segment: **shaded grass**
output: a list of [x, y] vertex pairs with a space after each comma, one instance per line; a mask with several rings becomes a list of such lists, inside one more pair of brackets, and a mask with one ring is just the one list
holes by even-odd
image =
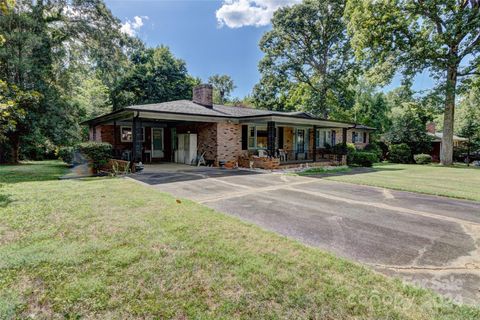
[[0, 165], [0, 184], [13, 183], [18, 183], [32, 181], [41, 181], [54, 180], [58, 179], [61, 174], [66, 172], [66, 164], [58, 161], [41, 161], [35, 162], [24, 162], [18, 165]]
[[[259, 319], [290, 318], [358, 319], [362, 318], [403, 319], [478, 319], [480, 311], [472, 307], [454, 305], [426, 290], [414, 288], [386, 278], [358, 265], [261, 229], [186, 200], [177, 203], [176, 199], [125, 179], [114, 178], [75, 180], [52, 180], [47, 178], [63, 173], [52, 162], [27, 166], [0, 168], [0, 181], [7, 175], [10, 183], [4, 185], [13, 200], [0, 210], [0, 319], [36, 317], [41, 319], [62, 318], [178, 318], [246, 318]], [[22, 174], [16, 184], [12, 171], [27, 173], [27, 168], [35, 170], [36, 181], [26, 181]]]
[[387, 164], [383, 163], [374, 165], [373, 170], [368, 170], [352, 171], [351, 174], [329, 177], [327, 179], [346, 182], [401, 190], [428, 194], [480, 201], [480, 194], [479, 190], [480, 182], [480, 168], [461, 166], [455, 166], [447, 167], [435, 164], [429, 165], [399, 164]]

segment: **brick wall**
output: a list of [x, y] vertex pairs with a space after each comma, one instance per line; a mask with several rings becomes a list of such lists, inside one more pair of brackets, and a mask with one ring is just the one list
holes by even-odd
[[239, 157], [242, 153], [241, 136], [241, 125], [226, 122], [222, 122], [217, 124], [217, 157], [216, 161], [223, 160], [233, 163], [237, 162]]
[[112, 125], [102, 125], [101, 127], [100, 125], [101, 131], [101, 141], [103, 142], [107, 142], [113, 145], [114, 145], [115, 140], [114, 135], [115, 135], [114, 130], [114, 126]]
[[342, 143], [343, 139], [343, 130], [341, 129], [332, 129], [332, 132], [335, 132], [336, 140], [336, 144]]
[[204, 124], [199, 126], [197, 132], [198, 136], [197, 139], [198, 149], [199, 153], [206, 152], [204, 158], [207, 160], [212, 160], [216, 161], [217, 149], [217, 123], [210, 123], [208, 124]]
[[370, 138], [370, 134], [368, 130], [358, 129], [351, 129], [347, 130], [347, 143], [352, 143], [352, 132], [356, 132], [360, 135], [362, 136], [362, 140], [363, 139], [363, 135], [366, 131], [367, 135], [367, 140], [361, 143], [355, 143], [355, 147], [358, 149], [363, 149], [369, 142]]
[[284, 127], [284, 142], [283, 149], [289, 151], [290, 151], [294, 149], [294, 128], [290, 127]]

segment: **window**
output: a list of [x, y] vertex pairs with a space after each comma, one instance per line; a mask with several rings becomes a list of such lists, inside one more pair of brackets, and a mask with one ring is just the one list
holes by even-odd
[[268, 140], [268, 136], [267, 127], [265, 126], [249, 126], [248, 131], [248, 148], [251, 149], [267, 149]]
[[336, 145], [336, 131], [332, 131], [331, 138], [331, 144], [332, 146]]
[[296, 133], [297, 131], [296, 138], [297, 136], [296, 151], [300, 153], [306, 152], [305, 151], [305, 129], [297, 129]]
[[248, 148], [253, 149], [254, 149], [256, 145], [255, 140], [255, 127], [249, 127], [248, 140]]
[[268, 138], [267, 128], [266, 126], [264, 127], [256, 127], [256, 131], [257, 137], [256, 142], [258, 150], [259, 149], [265, 149], [267, 148]]
[[[132, 128], [131, 126], [123, 126], [122, 125], [120, 135], [121, 133], [121, 142], [131, 142], [133, 141]], [[143, 142], [145, 141], [145, 131], [143, 127], [142, 126], [142, 130], [139, 133], [139, 135], [137, 140]]]
[[332, 131], [328, 129], [318, 129], [316, 135], [317, 133], [317, 147], [320, 148], [325, 148], [327, 144], [332, 145], [333, 140]]
[[361, 134], [358, 132], [352, 132], [352, 143], [362, 143], [366, 142], [367, 138], [366, 133]]

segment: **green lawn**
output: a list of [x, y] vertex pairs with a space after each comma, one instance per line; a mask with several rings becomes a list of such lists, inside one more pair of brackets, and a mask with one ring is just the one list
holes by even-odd
[[454, 305], [425, 290], [407, 286], [321, 251], [263, 230], [186, 200], [177, 201], [170, 196], [122, 178], [101, 178], [61, 181], [55, 179], [65, 171], [59, 162], [41, 162], [0, 168], [0, 319], [19, 318], [51, 319], [70, 318], [129, 319], [174, 318], [178, 319], [237, 318], [268, 319], [281, 318], [364, 319], [480, 319], [480, 310], [472, 307]]
[[347, 166], [340, 166], [338, 167], [316, 167], [304, 170], [297, 173], [297, 174], [301, 176], [305, 176], [321, 174], [327, 174], [345, 172], [350, 172], [351, 168]]
[[352, 183], [382, 187], [400, 190], [452, 197], [480, 201], [480, 168], [462, 166], [446, 167], [438, 165], [388, 164], [376, 164], [371, 172], [366, 172], [329, 177], [327, 179]]

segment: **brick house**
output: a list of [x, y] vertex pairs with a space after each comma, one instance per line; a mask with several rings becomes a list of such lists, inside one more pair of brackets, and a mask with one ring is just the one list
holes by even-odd
[[[430, 154], [432, 158], [432, 161], [436, 162], [440, 162], [440, 156], [442, 145], [442, 141], [443, 133], [436, 130], [436, 126], [434, 122], [431, 122], [426, 125], [427, 134], [431, 139], [431, 149]], [[453, 144], [454, 148], [460, 147], [466, 143], [468, 139], [454, 135], [453, 136]]]
[[321, 119], [302, 112], [281, 112], [212, 104], [212, 87], [208, 85], [201, 85], [194, 88], [192, 101], [180, 100], [155, 104], [130, 106], [90, 120], [84, 123], [89, 125], [91, 141], [107, 142], [113, 145], [115, 157], [140, 162], [168, 162], [189, 163], [196, 158], [197, 154], [203, 154], [206, 161], [216, 166], [220, 165], [233, 166], [237, 165], [250, 166], [254, 160], [256, 167], [273, 168], [281, 166], [308, 163], [326, 164], [331, 163], [344, 163], [346, 157], [329, 152], [329, 146], [344, 142], [353, 142], [359, 149], [368, 144], [370, 133], [373, 129], [362, 125]]

